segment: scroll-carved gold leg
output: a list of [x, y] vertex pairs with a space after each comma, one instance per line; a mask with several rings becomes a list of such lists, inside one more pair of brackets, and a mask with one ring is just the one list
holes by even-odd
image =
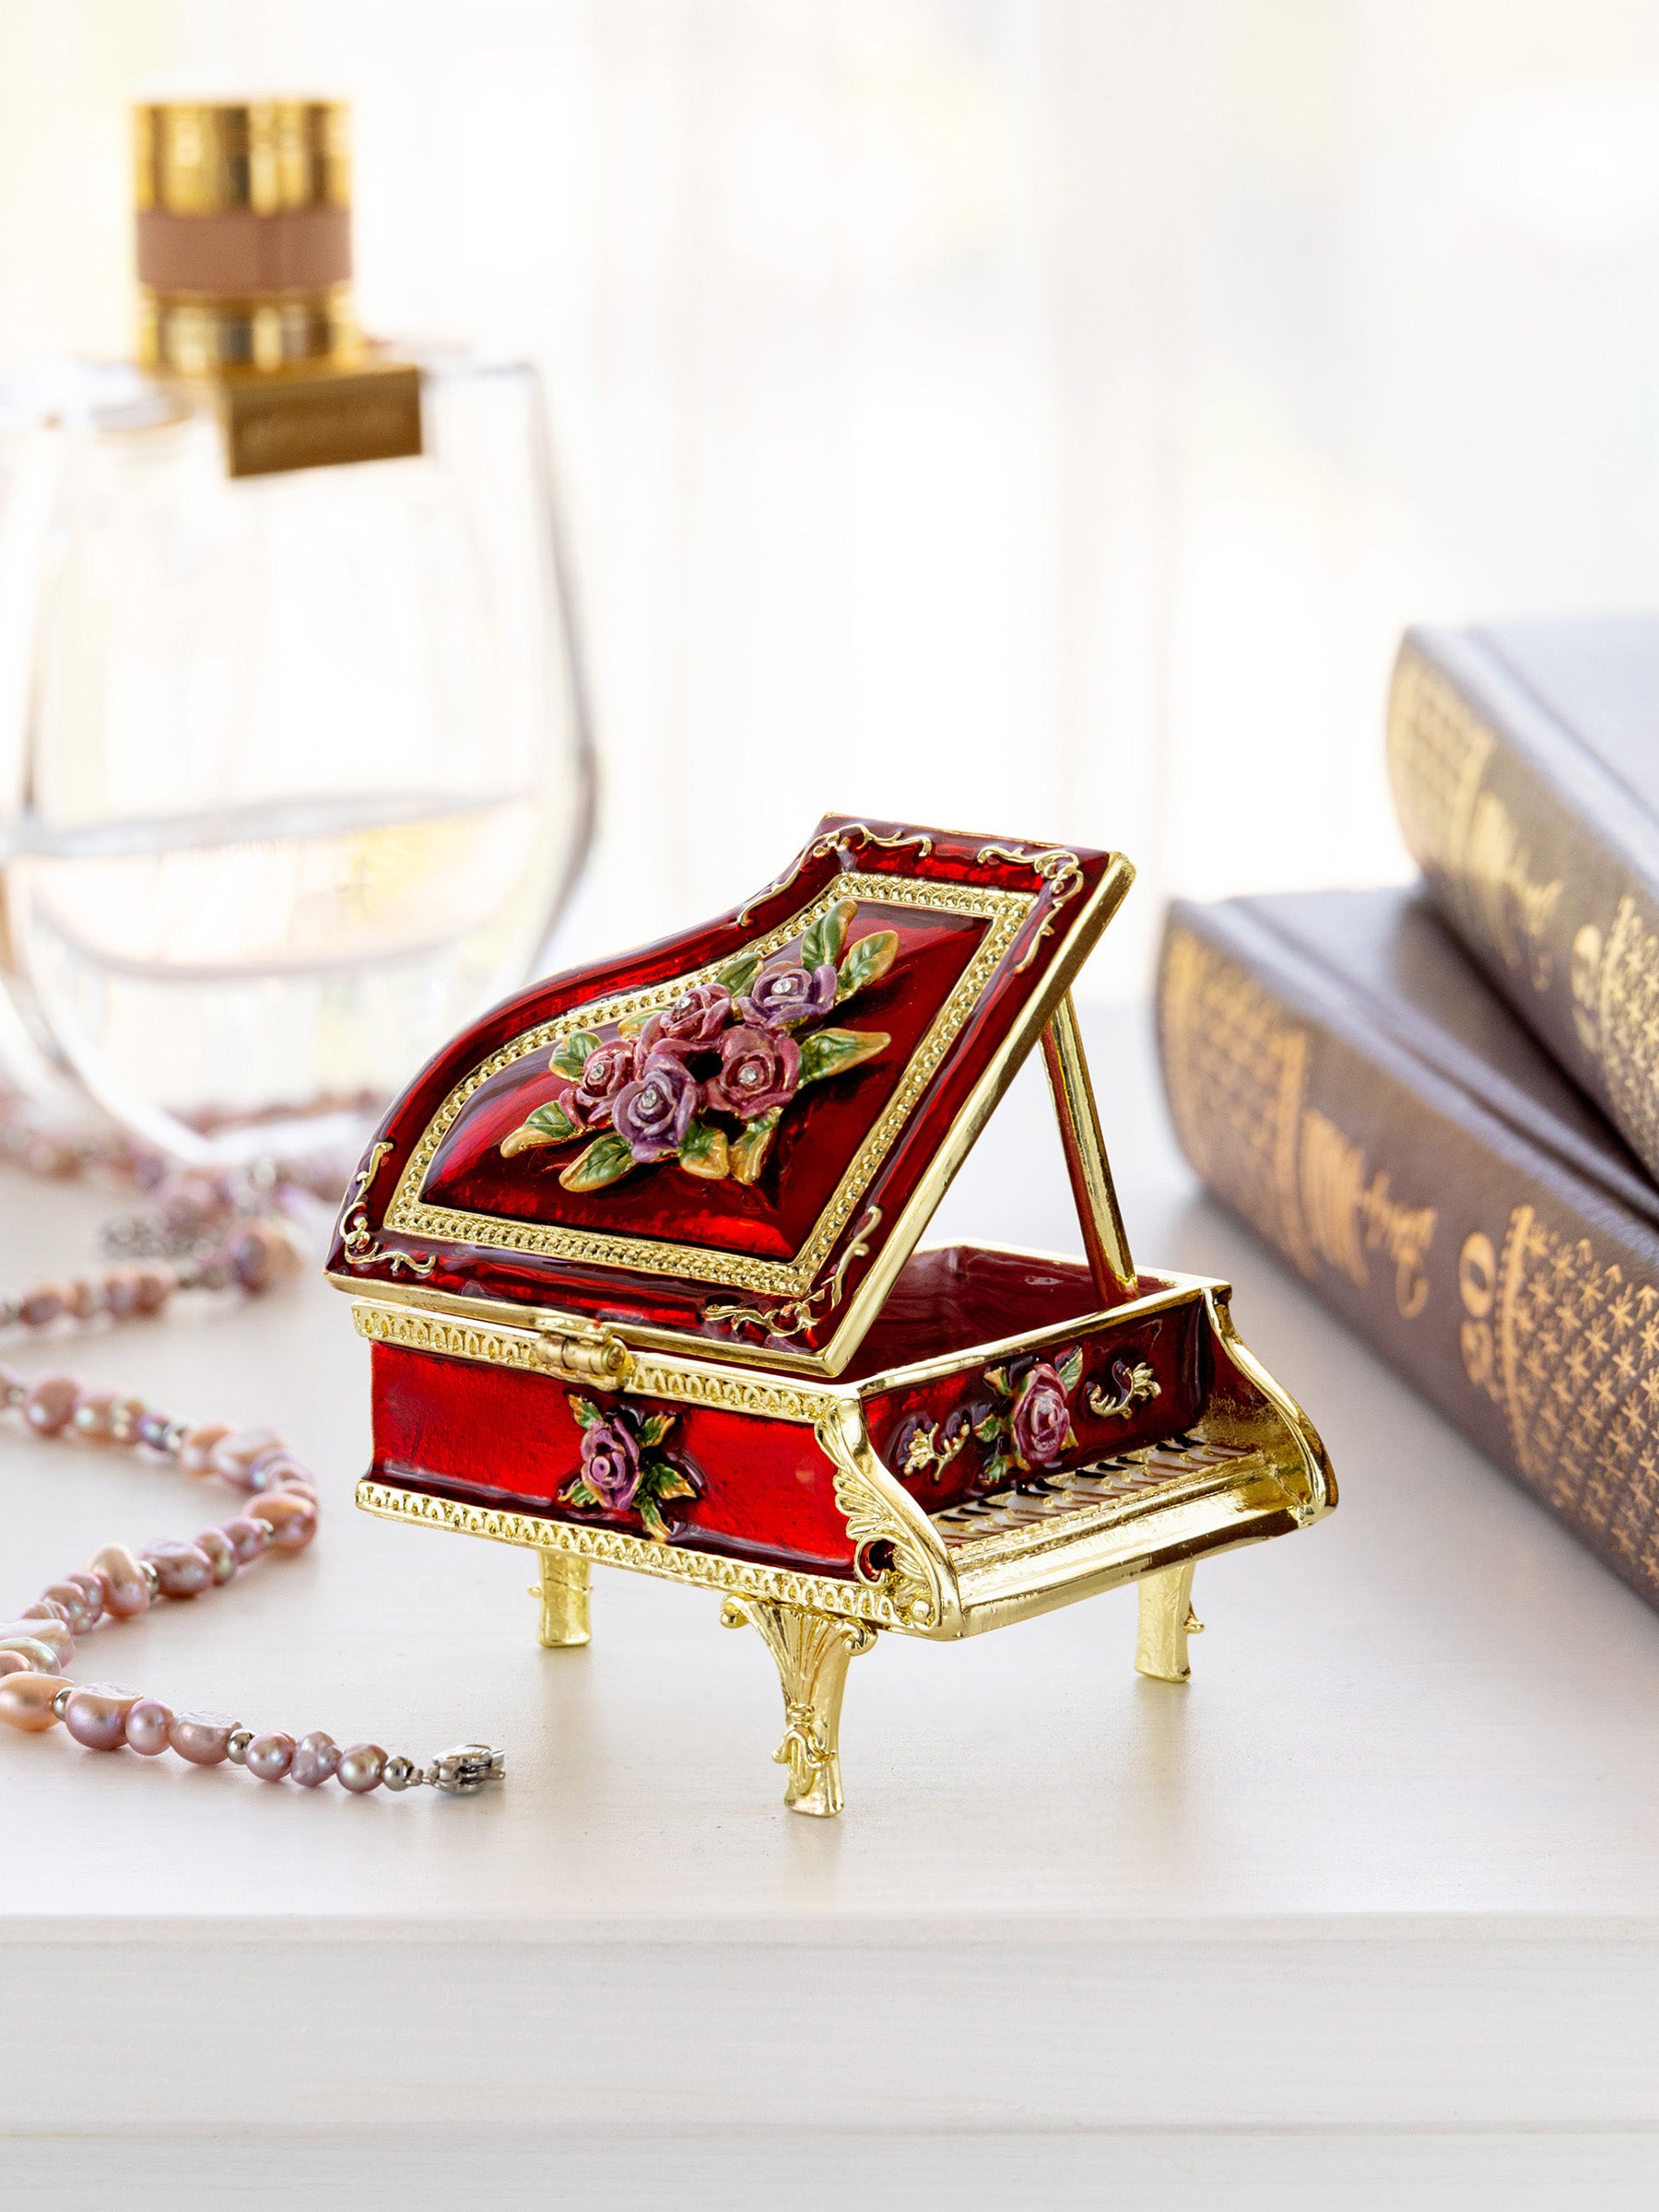
[[1192, 1610], [1191, 1594], [1194, 1568], [1191, 1562], [1142, 1577], [1139, 1583], [1139, 1610], [1135, 1668], [1146, 1677], [1174, 1682], [1189, 1681], [1188, 1636], [1202, 1632], [1203, 1626]]
[[784, 1804], [798, 1814], [832, 1817], [843, 1809], [839, 1754], [840, 1714], [849, 1659], [872, 1648], [877, 1631], [864, 1624], [822, 1615], [786, 1604], [746, 1598], [727, 1600], [722, 1611], [723, 1624], [734, 1628], [752, 1624], [765, 1641], [778, 1667], [785, 1711], [785, 1732], [773, 1759], [789, 1770]]
[[558, 1550], [538, 1551], [541, 1581], [530, 1592], [543, 1602], [537, 1639], [542, 1646], [550, 1648], [582, 1646], [590, 1641], [589, 1599], [590, 1562]]

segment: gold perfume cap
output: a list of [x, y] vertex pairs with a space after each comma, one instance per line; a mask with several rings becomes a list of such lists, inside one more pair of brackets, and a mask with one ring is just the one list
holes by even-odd
[[234, 370], [273, 371], [300, 361], [352, 358], [359, 347], [351, 305], [349, 110], [341, 100], [147, 101], [135, 109], [136, 244], [140, 305], [140, 357], [147, 365], [194, 375]]

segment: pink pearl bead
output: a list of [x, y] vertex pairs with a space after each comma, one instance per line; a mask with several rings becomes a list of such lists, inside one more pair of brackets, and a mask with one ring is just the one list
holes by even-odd
[[110, 1420], [112, 1440], [118, 1443], [130, 1444], [138, 1438], [140, 1426], [149, 1410], [142, 1398], [130, 1394], [117, 1394], [111, 1410]]
[[22, 1653], [10, 1651], [0, 1651], [0, 1677], [15, 1673], [31, 1671], [29, 1660]]
[[41, 1378], [29, 1388], [22, 1406], [23, 1418], [29, 1427], [42, 1436], [56, 1435], [67, 1424], [75, 1412], [78, 1391], [73, 1377], [61, 1373]]
[[125, 1735], [128, 1747], [144, 1756], [155, 1756], [169, 1748], [174, 1716], [171, 1709], [154, 1698], [140, 1698], [131, 1708], [126, 1716]]
[[138, 1701], [138, 1693], [124, 1692], [101, 1686], [78, 1685], [68, 1699], [64, 1718], [68, 1734], [86, 1747], [109, 1752], [120, 1748], [125, 1741], [127, 1714]]
[[116, 1269], [109, 1272], [102, 1278], [103, 1297], [112, 1317], [117, 1320], [125, 1319], [135, 1311], [137, 1302], [137, 1281], [135, 1272], [130, 1269]]
[[387, 1755], [382, 1747], [368, 1743], [352, 1747], [341, 1755], [337, 1771], [337, 1778], [342, 1787], [354, 1794], [366, 1794], [380, 1786], [383, 1776]]
[[160, 1310], [176, 1286], [176, 1274], [172, 1269], [157, 1266], [145, 1266], [135, 1272], [135, 1308], [141, 1313], [151, 1313]]
[[212, 1472], [212, 1453], [218, 1441], [229, 1432], [227, 1424], [216, 1423], [194, 1427], [185, 1433], [179, 1453], [179, 1463], [183, 1472], [193, 1476], [205, 1476]]
[[315, 1788], [333, 1777], [340, 1765], [340, 1749], [324, 1731], [308, 1733], [295, 1748], [290, 1771], [292, 1780], [300, 1787]]
[[285, 1446], [275, 1445], [256, 1456], [247, 1468], [247, 1488], [255, 1492], [288, 1488], [288, 1477], [309, 1481], [309, 1472]]
[[260, 1496], [252, 1517], [268, 1522], [273, 1531], [272, 1542], [275, 1547], [290, 1552], [298, 1552], [307, 1547], [315, 1536], [317, 1526], [316, 1508], [311, 1500], [282, 1492]]
[[43, 1596], [33, 1605], [23, 1608], [19, 1616], [20, 1619], [48, 1618], [57, 1621], [74, 1631], [70, 1607], [59, 1600], [47, 1596]]
[[256, 1291], [264, 1286], [269, 1272], [269, 1261], [264, 1239], [252, 1229], [238, 1233], [229, 1242], [227, 1256], [241, 1285], [249, 1291]]
[[272, 1541], [269, 1528], [246, 1516], [239, 1516], [222, 1524], [222, 1534], [232, 1546], [239, 1566], [244, 1566], [262, 1556]]
[[77, 1583], [66, 1578], [49, 1585], [43, 1594], [44, 1602], [61, 1605], [68, 1614], [67, 1624], [75, 1635], [82, 1634], [94, 1624], [102, 1609], [101, 1595], [94, 1603]]
[[156, 1568], [162, 1595], [173, 1599], [186, 1599], [199, 1594], [214, 1583], [213, 1562], [206, 1552], [194, 1544], [171, 1540], [147, 1547], [142, 1557]]
[[69, 1571], [62, 1580], [79, 1590], [83, 1594], [88, 1613], [88, 1625], [95, 1625], [103, 1612], [103, 1586], [97, 1574], [84, 1571]]
[[74, 1318], [83, 1322], [92, 1320], [102, 1308], [103, 1300], [100, 1286], [88, 1278], [79, 1278], [71, 1285], [68, 1300], [68, 1309]]
[[296, 1754], [295, 1740], [286, 1733], [275, 1732], [258, 1735], [248, 1747], [245, 1759], [246, 1771], [263, 1781], [278, 1783], [288, 1774]]
[[207, 1557], [212, 1565], [214, 1583], [222, 1584], [231, 1580], [237, 1570], [237, 1560], [234, 1547], [219, 1528], [203, 1531], [194, 1538], [194, 1546]]
[[44, 1732], [58, 1724], [58, 1717], [52, 1710], [53, 1701], [59, 1692], [74, 1687], [68, 1680], [56, 1675], [33, 1672], [14, 1673], [0, 1679], [0, 1721], [22, 1732]]
[[239, 1724], [232, 1719], [197, 1712], [175, 1715], [169, 1732], [169, 1740], [172, 1750], [191, 1763], [205, 1767], [221, 1763], [227, 1759], [229, 1739]]
[[113, 1410], [120, 1394], [112, 1389], [85, 1393], [80, 1396], [73, 1417], [73, 1426], [77, 1435], [88, 1442], [102, 1443], [112, 1441], [113, 1430], [112, 1419]]
[[46, 1649], [59, 1665], [66, 1665], [73, 1656], [75, 1646], [74, 1635], [64, 1622], [54, 1618], [39, 1616], [0, 1625], [0, 1648], [17, 1649], [28, 1645]]
[[267, 1429], [245, 1429], [228, 1432], [222, 1436], [211, 1453], [211, 1471], [239, 1488], [252, 1488], [251, 1469], [257, 1460], [279, 1442], [274, 1431]]
[[28, 1294], [18, 1307], [19, 1317], [25, 1324], [33, 1327], [44, 1326], [63, 1314], [68, 1303], [68, 1293], [63, 1286], [43, 1283]]
[[109, 1613], [122, 1618], [135, 1618], [147, 1610], [151, 1602], [147, 1583], [132, 1551], [123, 1544], [111, 1544], [100, 1548], [90, 1563], [102, 1583], [104, 1606]]

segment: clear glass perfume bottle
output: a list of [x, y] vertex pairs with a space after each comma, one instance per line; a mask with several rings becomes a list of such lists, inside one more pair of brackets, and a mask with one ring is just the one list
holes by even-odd
[[592, 772], [537, 381], [529, 367], [366, 345], [351, 321], [346, 112], [336, 103], [298, 102], [147, 107], [137, 116], [141, 365], [72, 374], [50, 392], [13, 396], [1, 464], [0, 571], [32, 572], [32, 608], [11, 761], [0, 743], [0, 811], [12, 797], [3, 953], [18, 1011], [110, 1112], [174, 1154], [210, 1162], [357, 1138], [364, 1120], [432, 1048], [531, 972], [586, 846]]

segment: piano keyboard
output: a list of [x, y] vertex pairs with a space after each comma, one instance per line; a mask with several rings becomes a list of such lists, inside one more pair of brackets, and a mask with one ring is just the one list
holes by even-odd
[[1249, 1448], [1209, 1443], [1189, 1436], [1181, 1436], [1044, 1477], [1027, 1478], [1007, 1488], [945, 1509], [929, 1517], [947, 1546], [954, 1547], [1138, 1496], [1176, 1480], [1249, 1456]]

